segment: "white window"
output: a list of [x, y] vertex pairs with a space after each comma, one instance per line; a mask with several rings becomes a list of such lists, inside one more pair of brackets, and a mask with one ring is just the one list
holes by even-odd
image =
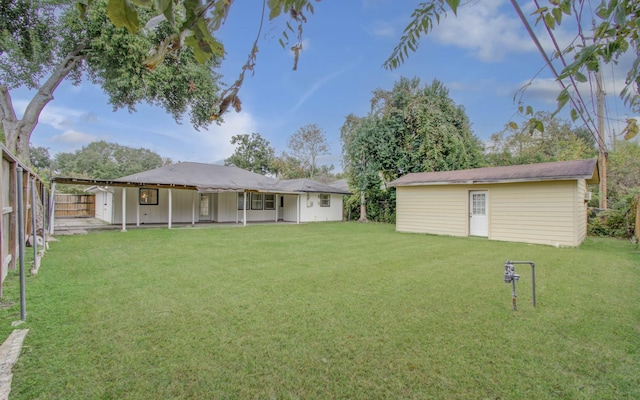
[[264, 198], [263, 194], [259, 193], [251, 193], [251, 209], [254, 210], [262, 210], [263, 208], [263, 198]]
[[264, 209], [267, 210], [274, 210], [275, 208], [275, 195], [273, 194], [265, 194], [264, 197]]
[[319, 197], [319, 203], [320, 207], [330, 207], [330, 194], [320, 194]]

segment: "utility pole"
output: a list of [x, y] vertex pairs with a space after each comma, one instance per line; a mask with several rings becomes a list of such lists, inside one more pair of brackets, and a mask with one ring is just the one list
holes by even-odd
[[599, 208], [603, 209], [607, 209], [607, 177], [606, 173], [607, 161], [607, 152], [604, 131], [604, 91], [602, 87], [602, 79], [601, 72], [599, 69], [596, 73], [597, 99], [597, 118], [598, 134], [599, 162], [599, 174], [600, 178], [599, 191]]

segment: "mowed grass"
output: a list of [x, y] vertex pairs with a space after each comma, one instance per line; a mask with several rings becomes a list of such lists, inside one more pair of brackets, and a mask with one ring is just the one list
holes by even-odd
[[[21, 326], [30, 329], [14, 372], [11, 399], [575, 399], [640, 399], [640, 249], [627, 241], [592, 239], [577, 249], [489, 241], [481, 238], [459, 238], [397, 233], [391, 225], [345, 223], [132, 230], [63, 237], [51, 244], [37, 276], [27, 278], [27, 323]], [[511, 311], [511, 286], [503, 282], [504, 261], [510, 259], [536, 262], [537, 308], [532, 308], [530, 266], [518, 265], [518, 311]], [[19, 319], [18, 277], [12, 272], [5, 286], [4, 307], [0, 312], [0, 334], [9, 335], [11, 321]]]

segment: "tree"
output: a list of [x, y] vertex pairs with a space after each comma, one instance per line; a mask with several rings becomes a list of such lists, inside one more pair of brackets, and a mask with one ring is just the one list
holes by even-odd
[[[230, 11], [233, 1], [227, 0], [194, 0], [156, 1], [152, 2], [142, 1], [131, 2], [119, 0], [108, 0], [108, 16], [115, 26], [126, 28], [131, 34], [141, 31], [141, 14], [151, 11], [157, 15], [153, 20], [168, 21], [174, 29], [155, 45], [152, 50], [152, 56], [146, 60], [144, 64], [155, 66], [163, 61], [166, 55], [185, 46], [189, 47], [199, 62], [205, 62], [211, 58], [222, 57], [224, 51], [222, 45], [213, 35], [224, 23]], [[311, 0], [263, 0], [262, 17], [256, 38], [238, 78], [233, 84], [226, 88], [210, 112], [210, 119], [219, 119], [232, 105], [238, 113], [242, 107], [238, 92], [242, 85], [246, 72], [253, 72], [256, 62], [260, 37], [267, 7], [269, 20], [273, 20], [284, 14], [290, 17], [279, 43], [283, 48], [290, 45], [291, 38], [296, 41], [289, 48], [294, 53], [293, 69], [296, 70], [299, 57], [303, 49], [302, 40], [303, 26], [307, 20], [304, 14], [313, 14], [314, 8]], [[81, 11], [90, 0], [78, 0]]]
[[[386, 189], [387, 183], [407, 173], [416, 172], [453, 170], [476, 167], [483, 163], [481, 143], [473, 133], [463, 107], [456, 105], [449, 97], [448, 91], [441, 82], [434, 80], [431, 85], [421, 86], [419, 79], [401, 78], [390, 91], [381, 89], [374, 90], [369, 114], [364, 117], [348, 116], [341, 130], [341, 138], [343, 146], [343, 166], [351, 187], [358, 189], [360, 198], [360, 219], [365, 220], [370, 213], [392, 217], [394, 207], [390, 206], [384, 213], [380, 211], [381, 204], [395, 205], [395, 191]], [[377, 198], [378, 204], [372, 204], [369, 198]]]
[[313, 178], [316, 172], [318, 157], [329, 153], [329, 147], [324, 132], [315, 124], [310, 124], [299, 129], [288, 139], [288, 147], [291, 153], [291, 156], [298, 159], [306, 172], [307, 177]]
[[234, 135], [231, 140], [231, 144], [236, 146], [235, 153], [224, 161], [225, 165], [231, 165], [264, 175], [274, 173], [273, 161], [275, 157], [275, 150], [271, 147], [269, 142], [263, 138], [257, 133]]
[[[595, 14], [583, 11], [585, 6], [590, 7], [589, 3], [577, 0], [558, 0], [538, 8], [534, 13], [537, 18], [536, 23], [543, 25], [554, 44], [554, 53], [561, 64], [561, 70], [558, 70], [541, 46], [517, 2], [512, 0], [512, 5], [549, 67], [556, 77], [562, 89], [557, 99], [558, 110], [571, 103], [571, 117], [574, 121], [580, 118], [591, 132], [599, 132], [592, 120], [585, 115], [587, 107], [578, 90], [578, 82], [587, 82], [587, 74], [599, 72], [602, 64], [618, 63], [622, 56], [630, 52], [636, 56], [627, 75], [624, 88], [619, 92], [620, 96], [635, 114], [640, 112], [640, 15], [636, 0], [604, 0], [595, 8]], [[455, 15], [460, 5], [460, 0], [429, 0], [422, 3], [415, 9], [400, 41], [384, 64], [385, 68], [394, 69], [400, 66], [410, 54], [417, 49], [422, 35], [428, 34], [441, 19], [451, 12]], [[569, 16], [573, 16], [576, 27], [576, 37], [566, 49], [559, 48], [552, 31], [564, 23]], [[638, 134], [639, 128], [635, 119], [629, 119], [624, 134], [627, 140]], [[542, 122], [533, 117], [529, 121], [529, 128], [541, 130], [545, 128]], [[532, 117], [533, 112], [529, 106], [520, 110]], [[604, 144], [599, 141], [598, 146], [604, 149]], [[574, 60], [567, 60], [567, 56], [572, 56]]]
[[60, 175], [75, 176], [99, 179], [113, 179], [160, 167], [171, 163], [171, 159], [164, 159], [156, 153], [150, 150], [142, 148], [133, 148], [103, 141], [91, 143], [72, 153], [58, 153], [55, 157], [54, 163], [56, 171]]
[[607, 182], [609, 187], [608, 195], [613, 204], [622, 199], [630, 194], [640, 193], [640, 144], [635, 141], [616, 141], [614, 145], [614, 149], [609, 153], [608, 178]]
[[[43, 108], [53, 100], [53, 94], [63, 80], [70, 79], [77, 85], [83, 77], [102, 87], [114, 109], [126, 108], [133, 112], [137, 103], [145, 102], [162, 107], [179, 122], [185, 113], [189, 113], [191, 123], [198, 129], [211, 123], [211, 110], [218, 101], [217, 75], [212, 71], [221, 57], [215, 56], [199, 64], [194, 51], [171, 42], [175, 49], [165, 54], [149, 54], [149, 49], [178, 32], [170, 22], [155, 20], [144, 29], [134, 35], [108, 22], [106, 16], [109, 11], [106, 0], [93, 1], [90, 6], [79, 7], [84, 11], [82, 19], [76, 3], [72, 1], [52, 2], [41, 0], [12, 0], [2, 3], [0, 15], [0, 48], [2, 52], [0, 59], [0, 120], [5, 134], [7, 147], [19, 157], [28, 161], [29, 141]], [[38, 90], [27, 106], [22, 119], [18, 119], [9, 91], [22, 86]], [[144, 24], [155, 14], [150, 11], [138, 14]]]
[[545, 127], [543, 131], [535, 130], [531, 132], [525, 127], [518, 128], [509, 123], [503, 131], [492, 135], [486, 149], [487, 164], [495, 166], [525, 164], [556, 161], [574, 160], [595, 157], [597, 153], [594, 138], [583, 128], [572, 128], [570, 122], [562, 120], [549, 113], [540, 112], [535, 117], [544, 123]]

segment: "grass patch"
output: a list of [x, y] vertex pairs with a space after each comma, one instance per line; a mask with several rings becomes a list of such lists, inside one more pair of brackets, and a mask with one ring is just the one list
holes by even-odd
[[[11, 399], [150, 399], [191, 398], [240, 399], [371, 399], [375, 398], [610, 399], [640, 398], [640, 250], [626, 241], [590, 238], [581, 248], [571, 249], [483, 240], [397, 233], [391, 225], [346, 223], [322, 224], [134, 230], [62, 237], [50, 247], [37, 276], [27, 278], [27, 328], [31, 329], [15, 370]], [[510, 286], [502, 282], [503, 264], [508, 258], [536, 262], [537, 308], [532, 308], [529, 266], [515, 266], [522, 277], [518, 285], [518, 312], [512, 312]], [[6, 283], [4, 301], [15, 305], [0, 310], [0, 333], [6, 336], [11, 331], [10, 322], [19, 318], [18, 279], [13, 272]]]

